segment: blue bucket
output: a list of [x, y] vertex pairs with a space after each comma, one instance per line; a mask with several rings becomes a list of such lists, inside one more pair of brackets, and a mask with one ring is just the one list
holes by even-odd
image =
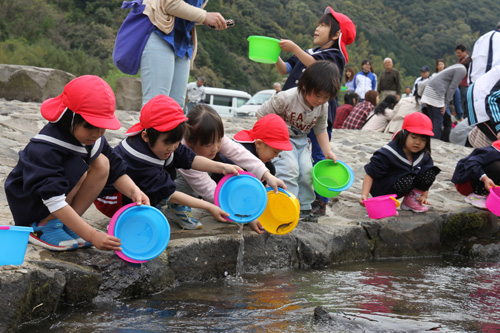
[[22, 265], [24, 261], [25, 254], [28, 242], [30, 232], [34, 232], [31, 227], [14, 226], [4, 226], [0, 226], [0, 265]]

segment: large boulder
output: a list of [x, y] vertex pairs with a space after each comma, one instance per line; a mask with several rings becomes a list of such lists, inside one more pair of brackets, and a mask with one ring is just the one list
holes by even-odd
[[120, 110], [135, 111], [140, 111], [142, 104], [142, 86], [140, 78], [130, 77], [122, 77], [117, 79], [115, 88], [116, 102], [116, 108]]
[[0, 64], [0, 97], [9, 100], [18, 100], [24, 102], [42, 102], [47, 99], [60, 95], [68, 82], [75, 78], [73, 74], [56, 69], [44, 68], [29, 66]]

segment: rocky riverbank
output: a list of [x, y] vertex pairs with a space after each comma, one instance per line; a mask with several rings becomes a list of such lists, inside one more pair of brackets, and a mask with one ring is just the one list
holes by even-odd
[[[356, 177], [353, 186], [329, 202], [326, 216], [320, 218], [318, 223], [302, 223], [290, 234], [279, 236], [268, 234], [258, 235], [244, 227], [245, 246], [244, 267], [245, 272], [258, 271], [263, 272], [294, 267], [305, 268], [318, 268], [342, 262], [430, 256], [439, 256], [444, 253], [458, 253], [494, 261], [500, 260], [498, 241], [499, 232], [498, 218], [490, 213], [478, 210], [465, 203], [450, 181], [456, 162], [470, 153], [471, 149], [435, 140], [432, 141], [432, 154], [435, 162], [442, 170], [428, 197], [431, 204], [429, 213], [423, 214], [401, 211], [400, 216], [377, 220], [369, 219], [364, 208], [358, 204], [364, 172], [363, 167], [374, 151], [390, 140], [391, 135], [387, 134], [342, 130], [334, 130], [331, 145], [339, 159], [351, 166]], [[203, 222], [203, 229], [194, 231], [181, 230], [172, 222], [171, 240], [164, 254], [143, 265], [125, 263], [112, 252], [104, 252], [93, 248], [64, 253], [51, 252], [29, 244], [23, 266], [0, 266], [0, 290], [3, 296], [0, 302], [0, 330], [10, 331], [27, 321], [38, 320], [57, 312], [59, 308], [68, 304], [76, 305], [85, 302], [109, 302], [121, 298], [145, 296], [171, 288], [183, 282], [219, 278], [235, 273], [240, 237], [237, 226], [217, 222], [204, 211], [194, 211], [195, 215]], [[4, 147], [0, 152], [0, 178], [3, 184], [8, 174], [17, 162], [17, 154], [46, 123], [39, 113], [40, 103], [27, 103], [0, 99], [0, 134]], [[116, 111], [123, 126], [119, 131], [107, 131], [106, 136], [113, 146], [119, 143], [128, 127], [138, 120], [138, 112]], [[224, 119], [227, 136], [232, 137], [238, 130], [251, 128], [255, 119]], [[83, 217], [96, 228], [105, 230], [110, 220], [92, 207]], [[4, 191], [0, 191], [0, 225], [13, 224]]]

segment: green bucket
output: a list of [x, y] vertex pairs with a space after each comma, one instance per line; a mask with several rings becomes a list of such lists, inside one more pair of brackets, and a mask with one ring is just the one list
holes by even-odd
[[262, 36], [248, 36], [249, 46], [249, 58], [256, 62], [268, 64], [273, 64], [277, 62], [280, 54], [281, 50], [279, 46], [279, 40], [274, 38]]
[[352, 170], [348, 165], [338, 159], [336, 164], [331, 160], [322, 160], [314, 165], [312, 173], [314, 190], [321, 196], [330, 198], [338, 196], [343, 191], [349, 188], [354, 183], [354, 175]]

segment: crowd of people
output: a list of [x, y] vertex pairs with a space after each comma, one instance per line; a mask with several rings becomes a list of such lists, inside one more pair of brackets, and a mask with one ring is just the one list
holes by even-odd
[[[226, 174], [247, 170], [276, 192], [281, 188], [293, 193], [300, 201], [300, 222], [317, 222], [319, 216], [324, 215], [328, 200], [313, 191], [312, 172], [313, 164], [325, 159], [338, 161], [329, 143], [333, 129], [385, 131], [398, 114], [401, 122], [391, 141], [376, 151], [367, 163], [359, 202], [362, 206], [367, 197], [394, 194], [403, 199], [401, 208], [418, 213], [427, 212], [429, 190], [440, 171], [431, 158], [431, 138], [444, 139], [452, 116], [463, 124], [462, 114], [468, 118], [467, 123], [477, 131], [467, 143], [478, 148], [458, 163], [452, 181], [469, 203], [484, 209], [485, 196], [493, 185], [500, 185], [500, 57], [496, 49], [500, 44], [485, 46], [481, 37], [470, 58], [462, 44], [456, 48], [459, 63], [446, 68], [444, 61], [436, 63], [436, 73], [429, 77], [430, 67], [423, 66], [413, 88], [406, 87], [402, 96], [400, 76], [391, 58], [386, 58], [379, 83], [368, 58], [362, 61], [360, 73], [347, 65], [349, 60], [346, 47], [356, 38], [355, 24], [347, 16], [327, 7], [319, 19], [313, 38], [315, 48], [303, 50], [293, 41], [284, 39], [279, 42], [281, 50], [294, 53], [288, 60], [278, 59], [276, 67], [280, 74], [289, 74], [283, 87], [275, 85], [277, 93], [260, 107], [253, 128], [241, 131], [232, 138], [225, 136], [222, 118], [209, 106], [199, 102], [204, 99], [203, 77], [188, 85], [189, 64], [196, 53], [195, 23], [202, 23], [218, 30], [227, 28], [227, 22], [220, 13], [210, 13], [202, 9], [203, 1], [174, 2], [167, 9], [157, 0], [150, 0], [144, 10], [154, 27], [147, 39], [141, 58], [141, 75], [143, 83], [143, 106], [137, 123], [129, 129], [119, 145], [111, 148], [104, 135], [105, 131], [121, 128], [115, 113], [115, 96], [109, 85], [99, 77], [87, 75], [76, 78], [66, 85], [62, 94], [41, 103], [41, 114], [48, 122], [20, 153], [18, 163], [6, 179], [5, 192], [16, 225], [34, 227], [29, 241], [52, 250], [63, 251], [92, 246], [105, 250], [121, 250], [119, 239], [92, 227], [80, 217], [93, 204], [108, 217], [128, 203], [155, 206], [182, 228], [196, 230], [203, 225], [192, 216], [191, 207], [207, 210], [216, 220], [224, 222], [229, 214], [213, 203], [216, 183]], [[336, 102], [345, 68], [346, 92], [342, 107]], [[247, 224], [257, 233], [265, 232], [259, 220]], [[499, 36], [500, 24], [490, 35], [490, 41]], [[456, 98], [453, 114], [448, 106]], [[399, 105], [412, 105], [405, 110], [398, 110]]]

